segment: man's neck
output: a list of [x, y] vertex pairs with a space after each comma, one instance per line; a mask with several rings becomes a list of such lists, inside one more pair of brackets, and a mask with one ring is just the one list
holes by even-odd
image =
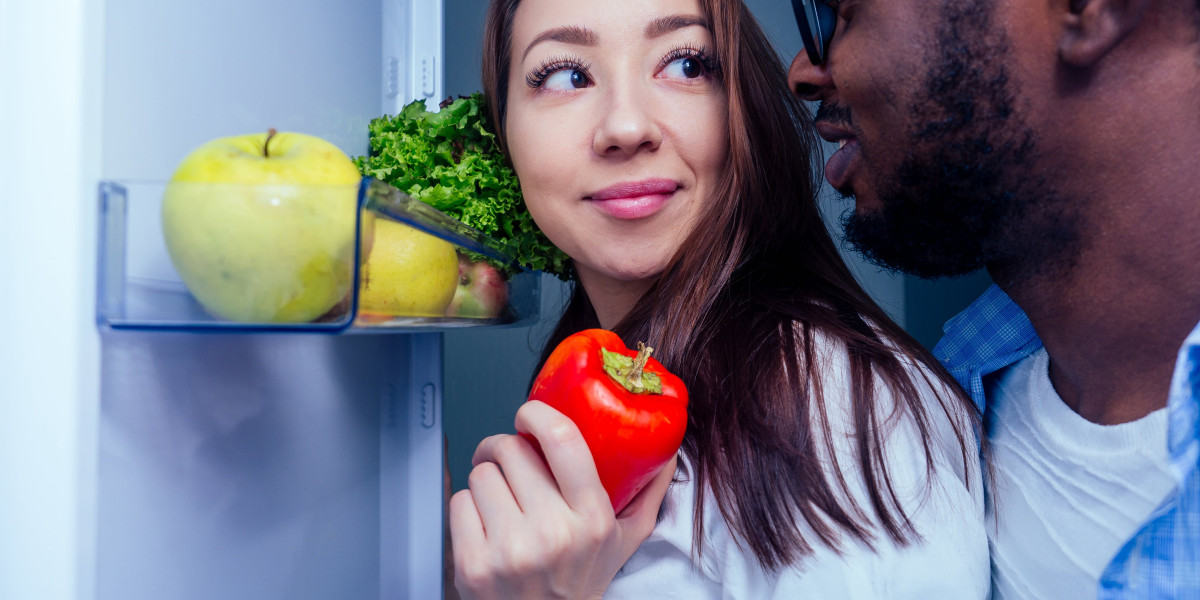
[[[1001, 286], [1027, 314], [1050, 355], [1050, 377], [1056, 391], [1073, 410], [1090, 421], [1108, 425], [1134, 421], [1166, 405], [1175, 358], [1184, 339], [1200, 319], [1200, 238], [1194, 211], [1174, 212], [1167, 201], [1157, 212], [1165, 216], [1165, 223], [1136, 222], [1126, 226], [1100, 227], [1067, 273], [1040, 275]], [[1003, 283], [1005, 274], [994, 274]]]
[[1042, 158], [1048, 179], [1078, 210], [1078, 246], [1072, 250], [1069, 267], [1041, 269], [1035, 260], [992, 270], [994, 278], [1027, 314], [1050, 355], [1050, 378], [1061, 398], [1080, 415], [1097, 423], [1112, 424], [1132, 421], [1166, 405], [1175, 358], [1184, 339], [1200, 320], [1200, 151], [1200, 112], [1186, 108], [1200, 89], [1196, 76], [1195, 46], [1156, 36], [1143, 36], [1138, 43], [1151, 46], [1157, 58], [1142, 71], [1130, 71], [1121, 61], [1134, 61], [1132, 51], [1107, 58], [1112, 63], [1087, 84], [1096, 91], [1060, 95], [1051, 119], [1037, 124], [1048, 132], [1043, 137]]

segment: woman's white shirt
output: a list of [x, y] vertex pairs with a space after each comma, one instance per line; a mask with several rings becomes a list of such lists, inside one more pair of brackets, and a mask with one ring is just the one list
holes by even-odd
[[[654, 530], [617, 575], [604, 597], [610, 599], [742, 599], [751, 600], [809, 598], [857, 600], [953, 598], [959, 600], [988, 598], [990, 587], [990, 566], [984, 518], [983, 490], [975, 439], [966, 413], [956, 408], [954, 416], [967, 438], [968, 454], [964, 460], [952, 423], [920, 370], [910, 366], [929, 415], [930, 448], [935, 469], [929, 478], [916, 421], [907, 413], [894, 413], [891, 394], [878, 392], [881, 422], [886, 424], [883, 452], [898, 498], [921, 538], [901, 547], [877, 527], [874, 548], [843, 534], [841, 553], [823, 545], [801, 518], [802, 535], [816, 550], [796, 564], [769, 572], [762, 570], [752, 553], [742, 548], [722, 518], [710, 491], [705, 490], [705, 543], [698, 562], [693, 552], [693, 512], [698, 493], [685, 459], [665, 499], [662, 518]], [[872, 515], [865, 484], [857, 468], [849, 394], [849, 366], [843, 348], [821, 337], [816, 346], [821, 361], [822, 384], [834, 449], [853, 499]], [[951, 406], [948, 392], [941, 396]], [[826, 455], [823, 462], [834, 468]], [[822, 430], [814, 421], [813, 431]]]

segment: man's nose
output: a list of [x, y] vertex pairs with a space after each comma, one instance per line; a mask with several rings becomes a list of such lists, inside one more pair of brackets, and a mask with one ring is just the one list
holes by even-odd
[[832, 90], [833, 83], [829, 68], [829, 60], [827, 59], [820, 65], [813, 65], [805, 51], [801, 51], [796, 55], [791, 64], [788, 73], [789, 88], [802, 100], [813, 101], [820, 100]]

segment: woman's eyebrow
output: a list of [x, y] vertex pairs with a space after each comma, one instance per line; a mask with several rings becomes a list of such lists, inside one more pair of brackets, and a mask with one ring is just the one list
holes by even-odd
[[578, 26], [564, 26], [550, 29], [536, 36], [523, 52], [522, 61], [526, 58], [531, 49], [539, 43], [547, 41], [556, 41], [569, 44], [588, 46], [594, 46], [597, 42], [597, 35], [589, 29]]
[[659, 17], [650, 22], [645, 29], [645, 36], [650, 39], [656, 38], [676, 30], [692, 26], [701, 26], [707, 29], [708, 25], [706, 19], [700, 16], [692, 15], [673, 15], [671, 16]]
[[[579, 26], [563, 26], [550, 29], [536, 36], [524, 50], [521, 60], [525, 59], [534, 46], [545, 41], [556, 41], [568, 44], [588, 46], [595, 46], [597, 42], [597, 36], [592, 30]], [[703, 16], [689, 15], [674, 15], [656, 18], [646, 26], [644, 34], [649, 39], [656, 38], [676, 30], [692, 26], [700, 26], [708, 29], [708, 22]]]

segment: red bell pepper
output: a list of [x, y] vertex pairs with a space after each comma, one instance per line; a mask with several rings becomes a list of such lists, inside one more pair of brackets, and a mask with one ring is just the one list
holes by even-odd
[[677, 452], [682, 442], [687, 422], [687, 392], [684, 383], [649, 355], [654, 350], [639, 342], [639, 351], [629, 350], [615, 333], [600, 329], [590, 329], [571, 335], [556, 347], [535, 379], [529, 399], [542, 401], [568, 416], [577, 425], [591, 452], [601, 481], [610, 498], [615, 512], [619, 513]]

